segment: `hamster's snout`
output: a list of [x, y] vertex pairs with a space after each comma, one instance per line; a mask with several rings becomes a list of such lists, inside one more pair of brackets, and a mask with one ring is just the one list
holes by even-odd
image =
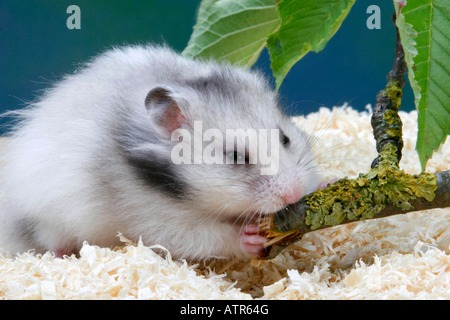
[[281, 197], [281, 198], [283, 202], [286, 206], [290, 204], [294, 203], [298, 201], [303, 197], [303, 193], [302, 188], [298, 185], [292, 185], [285, 190]]

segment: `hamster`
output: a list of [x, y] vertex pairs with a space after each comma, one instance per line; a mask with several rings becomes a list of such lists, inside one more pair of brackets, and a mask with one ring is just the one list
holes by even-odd
[[[142, 240], [145, 245], [162, 245], [176, 258], [195, 260], [213, 257], [250, 257], [264, 255], [263, 244], [266, 240], [259, 232], [255, 219], [278, 211], [316, 189], [320, 181], [308, 138], [281, 110], [276, 94], [260, 73], [206, 60], [202, 61], [185, 58], [168, 48], [150, 45], [115, 48], [100, 55], [50, 88], [35, 102], [18, 113], [20, 120], [9, 136], [7, 145], [2, 152], [1, 191], [4, 200], [0, 209], [0, 246], [14, 254], [32, 249], [39, 253], [52, 250], [58, 257], [78, 252], [84, 242], [107, 247], [120, 245], [118, 233], [134, 241]], [[251, 129], [266, 140], [266, 152], [249, 147], [252, 137], [246, 129]], [[263, 174], [262, 169], [268, 168], [271, 153], [278, 156], [272, 173]], [[237, 132], [232, 143], [220, 141], [229, 128]]]

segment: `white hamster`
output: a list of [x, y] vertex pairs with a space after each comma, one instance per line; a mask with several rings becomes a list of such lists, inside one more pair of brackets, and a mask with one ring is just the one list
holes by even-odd
[[[173, 256], [192, 260], [213, 257], [246, 257], [263, 255], [265, 239], [259, 235], [259, 227], [252, 221], [260, 215], [274, 213], [316, 189], [319, 184], [315, 161], [308, 138], [281, 110], [275, 93], [259, 73], [210, 61], [198, 61], [182, 57], [166, 47], [150, 46], [128, 46], [107, 51], [48, 89], [37, 101], [18, 113], [21, 120], [11, 133], [6, 148], [2, 151], [1, 190], [4, 200], [0, 210], [0, 246], [13, 253], [34, 249], [38, 252], [53, 251], [59, 256], [78, 252], [84, 241], [101, 246], [119, 245], [118, 232], [135, 241], [141, 238], [146, 245], [158, 244], [166, 247]], [[266, 153], [249, 146], [252, 136], [247, 129], [268, 133]], [[271, 152], [277, 154], [275, 173], [261, 174]], [[224, 143], [216, 133], [225, 133], [229, 129], [237, 129], [234, 143]], [[194, 132], [200, 127], [204, 134], [199, 136]], [[244, 141], [245, 148], [238, 149], [239, 141]], [[278, 133], [275, 140], [270, 140], [272, 132]]]

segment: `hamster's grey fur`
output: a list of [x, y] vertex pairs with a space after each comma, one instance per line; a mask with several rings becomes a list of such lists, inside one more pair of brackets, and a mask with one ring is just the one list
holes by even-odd
[[[34, 249], [38, 252], [53, 251], [60, 255], [78, 251], [84, 241], [101, 246], [119, 245], [118, 232], [135, 241], [141, 237], [144, 243], [164, 245], [175, 257], [195, 259], [217, 256], [256, 256], [262, 247], [257, 228], [250, 221], [252, 217], [277, 211], [315, 189], [319, 183], [308, 139], [280, 110], [276, 95], [260, 74], [227, 65], [220, 65], [212, 61], [196, 61], [182, 57], [168, 48], [151, 46], [131, 46], [107, 51], [47, 90], [39, 100], [20, 112], [21, 121], [8, 139], [8, 146], [2, 151], [1, 190], [4, 200], [0, 210], [0, 246], [13, 253]], [[254, 128], [279, 129], [281, 133], [280, 168], [277, 175], [260, 175], [257, 165], [174, 165], [170, 156], [175, 142], [170, 139], [171, 126], [192, 130], [193, 120], [202, 121], [203, 129]], [[183, 117], [176, 119], [167, 110], [174, 105]], [[165, 117], [172, 117], [173, 122], [167, 122]]]

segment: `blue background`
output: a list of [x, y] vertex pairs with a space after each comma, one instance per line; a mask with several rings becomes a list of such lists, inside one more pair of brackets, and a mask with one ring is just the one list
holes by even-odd
[[[40, 92], [62, 76], [75, 70], [77, 64], [86, 60], [112, 46], [142, 43], [166, 43], [180, 52], [184, 49], [191, 34], [200, 0], [166, 0], [162, 1], [114, 0], [38, 0], [29, 1], [1, 0], [0, 5], [0, 112], [21, 108], [38, 96]], [[373, 106], [377, 92], [386, 85], [386, 75], [393, 65], [395, 41], [395, 30], [391, 19], [394, 9], [392, 0], [381, 0], [377, 1], [357, 0], [341, 28], [330, 41], [324, 50], [318, 53], [309, 53], [293, 67], [280, 88], [282, 102], [290, 114], [305, 114], [316, 111], [321, 106], [331, 107], [345, 102], [362, 111], [369, 102]], [[66, 13], [67, 7], [73, 4], [81, 8], [81, 30], [69, 30], [66, 26], [66, 21], [70, 14]], [[370, 15], [365, 12], [370, 5], [378, 5], [381, 10], [381, 29], [367, 29], [366, 22]], [[271, 78], [270, 61], [266, 49], [254, 67], [262, 70]], [[402, 110], [414, 110], [412, 91], [408, 83], [405, 87]], [[5, 133], [4, 118], [0, 122], [0, 134]]]

